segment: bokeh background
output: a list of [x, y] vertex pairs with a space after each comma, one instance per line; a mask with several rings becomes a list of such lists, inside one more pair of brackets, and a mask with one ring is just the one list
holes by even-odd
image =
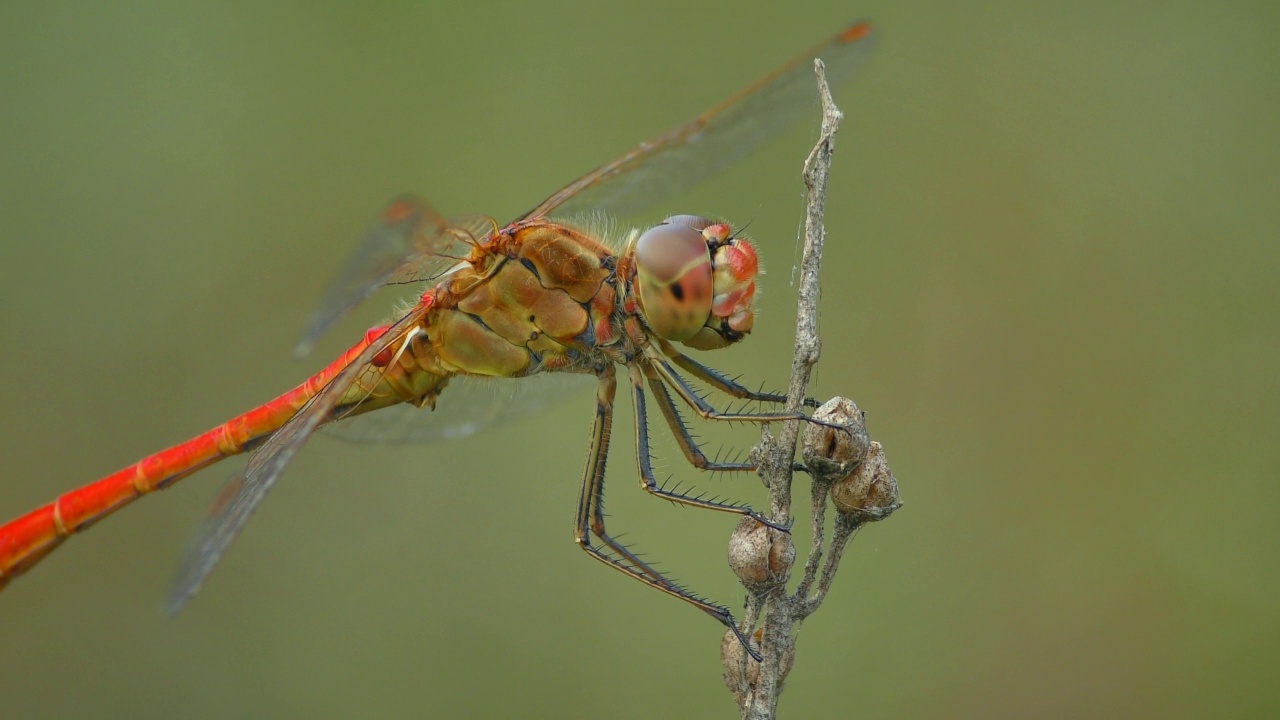
[[[837, 96], [845, 112], [831, 188], [823, 321], [825, 352], [813, 392], [850, 395], [864, 407], [901, 483], [905, 509], [856, 537], [827, 606], [805, 624], [782, 710], [792, 717], [1273, 717], [1280, 709], [1277, 519], [1280, 502], [1280, 49], [1276, 3], [866, 3], [744, 5], [736, 2], [206, 5], [5, 3], [0, 14], [0, 373], [8, 382], [0, 413], [0, 515], [11, 516], [223, 420], [299, 382], [386, 312], [389, 300], [342, 325], [310, 361], [293, 361], [290, 349], [323, 285], [385, 200], [405, 190], [423, 193], [446, 211], [512, 217], [576, 175], [698, 112], [859, 15], [875, 17], [883, 41], [872, 64]], [[175, 561], [233, 460], [124, 511], [71, 543], [0, 597], [0, 695], [4, 717], [734, 717], [717, 662], [720, 627], [699, 613], [591, 562], [570, 541], [591, 405], [589, 393], [466, 440], [415, 446], [360, 446], [320, 437], [305, 449], [195, 602], [174, 622], [159, 612]], [[816, 119], [666, 209], [748, 220], [768, 264], [761, 319], [748, 345], [713, 358], [722, 368], [781, 386], [789, 364], [803, 157], [816, 133]], [[733, 519], [657, 503], [636, 490], [624, 421], [620, 421], [609, 498], [615, 526], [701, 592], [737, 606], [741, 598], [723, 557]], [[760, 503], [764, 492], [752, 479], [701, 479], [702, 488]], [[742, 427], [714, 439], [744, 449], [757, 435]], [[693, 479], [668, 452], [665, 470]]]

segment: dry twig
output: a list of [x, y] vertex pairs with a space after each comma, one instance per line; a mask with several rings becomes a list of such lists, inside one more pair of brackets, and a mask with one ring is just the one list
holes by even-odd
[[[798, 623], [818, 609], [828, 592], [847, 542], [863, 524], [885, 518], [900, 506], [896, 483], [878, 443], [871, 442], [856, 404], [844, 398], [835, 398], [819, 408], [805, 430], [803, 457], [812, 481], [812, 544], [795, 593], [787, 594], [787, 583], [796, 553], [789, 535], [744, 517], [730, 540], [730, 563], [749, 592], [742, 630], [756, 641], [763, 662], [752, 661], [730, 630], [722, 642], [723, 677], [746, 719], [765, 720], [775, 717], [778, 695], [795, 658], [795, 630]], [[824, 239], [824, 204], [835, 133], [842, 116], [831, 97], [821, 60], [814, 60], [822, 106], [821, 136], [805, 163], [804, 178], [808, 192], [805, 238], [800, 274], [796, 341], [786, 409], [796, 413], [803, 407], [808, 381], [821, 351], [817, 330], [818, 277]], [[776, 439], [766, 425], [760, 444], [751, 452], [770, 494], [770, 518], [781, 525], [790, 522], [792, 474], [800, 421], [784, 422]], [[827, 498], [837, 510], [829, 551], [824, 547]]]

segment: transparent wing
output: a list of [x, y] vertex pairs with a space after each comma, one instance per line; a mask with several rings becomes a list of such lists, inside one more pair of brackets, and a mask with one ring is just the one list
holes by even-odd
[[308, 354], [316, 341], [334, 322], [387, 282], [407, 282], [432, 279], [469, 254], [471, 245], [481, 240], [493, 230], [494, 222], [484, 216], [466, 216], [445, 221], [424, 199], [407, 195], [393, 200], [363, 238], [343, 268], [331, 282], [310, 319], [305, 332], [294, 351], [299, 357]]
[[775, 71], [690, 122], [649, 141], [559, 190], [520, 219], [541, 217], [552, 213], [567, 216], [600, 209], [616, 215], [628, 214], [685, 191], [729, 168], [800, 118], [813, 114], [817, 99], [812, 60], [819, 57], [825, 62], [828, 81], [833, 87], [850, 78], [867, 57], [875, 41], [870, 23], [860, 22], [794, 58]]
[[400, 404], [323, 426], [323, 433], [356, 443], [392, 444], [444, 440], [465, 437], [491, 425], [534, 415], [566, 398], [594, 388], [596, 384], [593, 376], [560, 372], [545, 373], [517, 379], [458, 377], [451, 379], [433, 411], [410, 404]]
[[[727, 169], [817, 107], [811, 59], [823, 59], [829, 82], [834, 86], [850, 78], [871, 51], [875, 41], [869, 23], [859, 22], [807, 51], [695, 119], [645, 143], [561, 189], [521, 218], [598, 213], [625, 215], [687, 190]], [[494, 230], [493, 220], [478, 216], [446, 221], [422, 199], [406, 196], [393, 200], [326, 293], [298, 350], [303, 353], [336, 318], [386, 283], [434, 279], [469, 253], [471, 243], [484, 241]], [[461, 391], [452, 384], [434, 413], [407, 405], [389, 407], [327, 426], [325, 431], [351, 441], [395, 443], [463, 436], [501, 419], [535, 412], [564, 392], [556, 385], [573, 383], [574, 378], [555, 374], [508, 384], [504, 381], [455, 383], [473, 386]]]
[[394, 324], [380, 337], [370, 344], [323, 388], [295, 415], [261, 445], [250, 457], [244, 470], [226, 483], [210, 508], [209, 514], [193, 538], [182, 561], [167, 603], [168, 613], [176, 614], [195, 593], [301, 446], [320, 425], [327, 420], [353, 381], [366, 370], [369, 362], [385, 349], [402, 340], [406, 331], [421, 318], [418, 313], [409, 313]]

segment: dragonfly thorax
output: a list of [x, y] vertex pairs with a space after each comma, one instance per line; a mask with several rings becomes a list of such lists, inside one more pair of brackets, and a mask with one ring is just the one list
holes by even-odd
[[653, 332], [663, 338], [703, 350], [724, 347], [741, 339], [752, 327], [754, 314], [753, 303], [758, 262], [754, 248], [745, 238], [733, 236], [728, 225], [692, 215], [671, 216], [640, 235], [633, 247], [636, 272], [634, 290], [644, 321]]

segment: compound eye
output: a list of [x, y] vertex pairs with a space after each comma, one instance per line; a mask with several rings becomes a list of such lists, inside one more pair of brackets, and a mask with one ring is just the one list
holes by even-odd
[[665, 225], [677, 225], [691, 228], [700, 232], [709, 226], [715, 224], [715, 221], [704, 217], [693, 215], [672, 215], [661, 222]]
[[[700, 229], [683, 223], [669, 222], [649, 229], [636, 241], [635, 256], [637, 274], [635, 283], [642, 314], [652, 330], [665, 339], [679, 341], [692, 337], [704, 326], [710, 316], [714, 294], [712, 264], [709, 247]], [[694, 216], [675, 216], [687, 219]]]

